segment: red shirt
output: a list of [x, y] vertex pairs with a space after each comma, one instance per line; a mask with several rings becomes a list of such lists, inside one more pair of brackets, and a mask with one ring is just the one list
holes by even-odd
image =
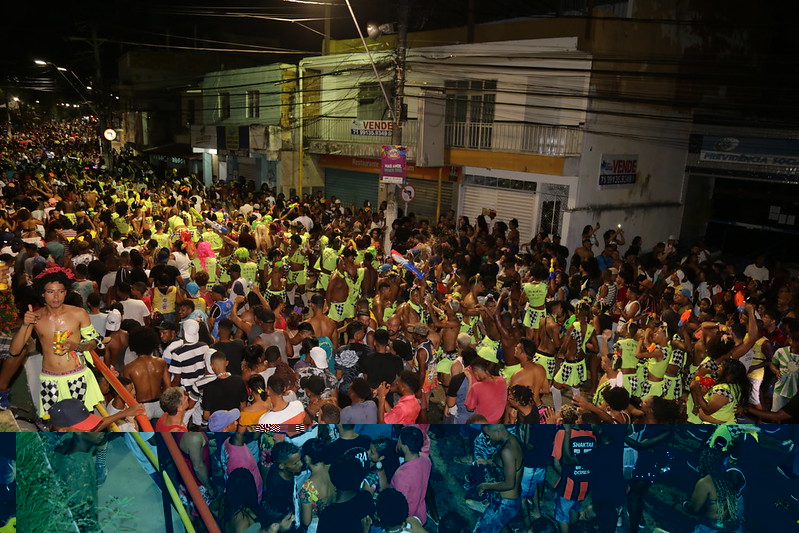
[[421, 410], [421, 406], [413, 394], [401, 397], [397, 403], [390, 411], [385, 414], [384, 419], [385, 424], [414, 424]]
[[163, 420], [167, 416], [165, 412], [156, 422], [155, 432], [188, 432], [187, 428], [183, 426], [171, 425], [166, 425]]
[[508, 391], [507, 384], [504, 378], [496, 376], [493, 380], [475, 381], [469, 389], [465, 404], [469, 411], [473, 411], [484, 416], [490, 424], [498, 423], [501, 419], [504, 413], [507, 401]]

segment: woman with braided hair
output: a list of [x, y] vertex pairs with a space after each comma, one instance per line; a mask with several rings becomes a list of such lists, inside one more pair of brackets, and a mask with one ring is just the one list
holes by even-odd
[[742, 515], [740, 502], [742, 490], [745, 483], [739, 470], [726, 470], [722, 453], [715, 449], [709, 448], [702, 451], [699, 466], [699, 473], [704, 476], [696, 483], [691, 499], [682, 504], [685, 510], [697, 515], [699, 522], [693, 533], [708, 533], [719, 532], [738, 533], [743, 532]]

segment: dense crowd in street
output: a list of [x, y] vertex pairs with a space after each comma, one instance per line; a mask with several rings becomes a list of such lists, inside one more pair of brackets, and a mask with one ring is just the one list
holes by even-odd
[[[341, 530], [343, 521], [353, 521], [352, 531], [462, 530], [472, 525], [438, 515], [428, 486], [430, 473], [428, 422], [459, 424], [465, 447], [457, 461], [469, 467], [466, 498], [481, 514], [474, 531], [500, 530], [513, 521], [526, 531], [580, 530], [589, 520], [602, 531], [615, 531], [626, 496], [630, 529], [637, 531], [643, 515], [641, 501], [660, 465], [635, 466], [639, 452], [674, 435], [673, 423], [721, 424], [795, 421], [799, 408], [799, 328], [796, 324], [797, 282], [779, 263], [721, 261], [697, 242], [685, 248], [673, 236], [648, 246], [637, 236], [627, 245], [622, 228], [585, 227], [582, 245], [570, 252], [557, 236], [541, 232], [530, 243], [520, 241], [517, 223], [488, 208], [475, 222], [448, 212], [434, 222], [405, 215], [385, 228], [385, 206], [346, 206], [322, 195], [289, 198], [243, 179], [207, 187], [173, 169], [155, 169], [131, 154], [115, 154], [111, 170], [101, 162], [91, 123], [41, 123], [1, 141], [0, 260], [11, 285], [0, 291], [0, 309], [5, 340], [0, 378], [0, 406], [13, 409], [10, 385], [27, 358], [40, 358], [39, 390], [31, 390], [41, 427], [59, 432], [138, 431], [144, 415], [158, 431], [173, 431], [186, 458], [193, 464], [195, 481], [227, 531]], [[685, 510], [698, 515], [709, 532], [741, 528], [740, 487], [726, 455], [707, 451], [696, 468], [706, 481], [686, 502]], [[76, 434], [61, 451], [102, 456], [103, 433]], [[540, 497], [552, 468], [557, 476], [553, 515], [541, 521]], [[730, 430], [720, 450], [749, 433], [790, 454], [793, 445], [754, 430]], [[608, 500], [615, 491], [590, 492], [592, 505], [582, 510], [590, 476], [620, 485], [619, 501]], [[606, 425], [628, 423], [626, 440]], [[318, 423], [312, 440], [290, 443]], [[275, 442], [274, 431], [288, 431], [288, 442]], [[546, 424], [533, 436], [530, 424]], [[184, 486], [183, 501], [193, 508]]]
[[[700, 242], [683, 248], [673, 236], [648, 248], [635, 236], [625, 251], [624, 230], [586, 226], [582, 245], [570, 253], [557, 236], [540, 233], [529, 243], [520, 242], [516, 220], [505, 221], [492, 209], [475, 221], [445, 213], [435, 224], [409, 215], [384, 228], [384, 206], [357, 208], [321, 196], [288, 199], [244, 180], [202, 187], [193, 176], [181, 177], [176, 170], [157, 171], [133, 156], [116, 154], [113, 171], [101, 166], [88, 124], [47, 123], [4, 142], [0, 227], [19, 323], [6, 319], [6, 329], [12, 336], [0, 381], [0, 403], [8, 407], [8, 383], [26, 354], [43, 353], [39, 410], [52, 427], [76, 427], [74, 416], [48, 417], [53, 405], [72, 396], [85, 404], [87, 417], [99, 403], [124, 429], [137, 428], [132, 416], [143, 411], [163, 429], [216, 429], [211, 416], [226, 420], [235, 415], [239, 428], [257, 429], [259, 424], [469, 422], [733, 423], [737, 420], [792, 421], [799, 405], [799, 339], [795, 309], [799, 285], [780, 264], [767, 267], [762, 256], [739, 272], [735, 264], [714, 260]], [[128, 407], [91, 363], [92, 352], [114, 370], [139, 403]], [[393, 253], [384, 254], [386, 238]]]
[[[581, 246], [570, 252], [557, 236], [541, 232], [529, 242], [520, 242], [518, 224], [491, 210], [473, 222], [450, 212], [434, 222], [405, 215], [384, 228], [384, 208], [346, 206], [321, 194], [290, 199], [244, 179], [204, 187], [192, 176], [181, 177], [177, 170], [156, 171], [131, 154], [115, 155], [113, 171], [101, 164], [90, 123], [41, 123], [4, 142], [0, 233], [19, 323], [5, 320], [11, 338], [0, 378], [0, 403], [8, 407], [9, 381], [27, 354], [43, 354], [38, 412], [54, 430], [80, 426], [99, 403], [109, 414], [103, 428], [115, 422], [128, 431], [138, 427], [132, 416], [144, 410], [159, 430], [220, 429], [234, 419], [241, 430], [256, 430], [265, 424], [480, 422], [733, 423], [737, 421], [793, 421], [799, 410], [799, 330], [796, 326], [797, 281], [779, 264], [767, 266], [762, 256], [739, 271], [734, 263], [715, 260], [699, 242], [685, 248], [673, 237], [647, 245], [637, 236], [627, 246], [623, 229], [586, 226]], [[102, 358], [139, 402], [129, 407], [91, 363], [92, 356]], [[51, 408], [71, 397], [84, 403], [85, 413], [50, 417]]]

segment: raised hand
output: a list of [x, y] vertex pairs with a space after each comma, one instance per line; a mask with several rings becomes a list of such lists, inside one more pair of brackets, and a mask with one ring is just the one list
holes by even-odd
[[36, 325], [40, 316], [33, 310], [33, 306], [29, 304], [28, 309], [25, 314], [23, 318], [23, 325]]

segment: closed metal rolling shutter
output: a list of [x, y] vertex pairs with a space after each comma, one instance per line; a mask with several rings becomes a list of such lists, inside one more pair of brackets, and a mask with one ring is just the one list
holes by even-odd
[[253, 180], [256, 184], [257, 187], [260, 186], [260, 178], [257, 174], [256, 167], [256, 160], [253, 158], [242, 158], [244, 157], [238, 159], [238, 176], [246, 178], [247, 181]]
[[463, 188], [463, 200], [461, 208], [461, 214], [468, 217], [471, 225], [476, 225], [477, 217], [482, 214], [483, 208], [496, 209], [497, 219], [506, 223], [515, 217], [519, 222], [520, 244], [528, 243], [534, 235], [536, 200], [535, 192], [529, 191], [516, 191], [508, 189], [467, 185]]
[[361, 208], [365, 200], [370, 200], [373, 207], [377, 207], [378, 189], [378, 175], [370, 173], [349, 171], [345, 170], [327, 168], [325, 172], [325, 197], [336, 196], [346, 208], [354, 206]]
[[[407, 183], [413, 186], [416, 191], [416, 195], [413, 201], [408, 204], [408, 210], [416, 215], [416, 220], [427, 219], [431, 224], [435, 224], [436, 220], [436, 211], [438, 199], [438, 182], [427, 180], [408, 178]], [[447, 181], [442, 181], [441, 194], [441, 204], [440, 213], [445, 215], [452, 206], [453, 184]], [[401, 202], [398, 208], [404, 209], [405, 205]]]

